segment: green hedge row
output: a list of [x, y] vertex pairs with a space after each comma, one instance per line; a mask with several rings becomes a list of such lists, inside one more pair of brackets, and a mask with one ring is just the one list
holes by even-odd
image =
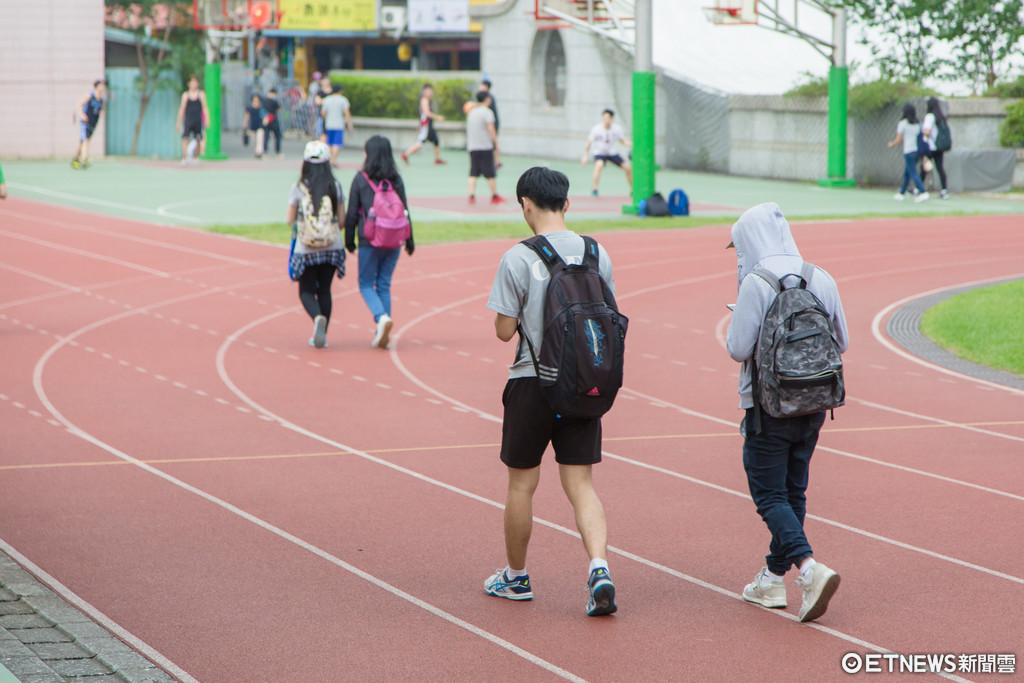
[[379, 118], [418, 119], [418, 105], [421, 87], [428, 81], [434, 86], [434, 110], [450, 121], [465, 121], [462, 105], [472, 97], [475, 91], [474, 80], [457, 78], [426, 81], [421, 78], [393, 78], [371, 77], [331, 73], [331, 84], [342, 86], [344, 94], [350, 102], [353, 115]]

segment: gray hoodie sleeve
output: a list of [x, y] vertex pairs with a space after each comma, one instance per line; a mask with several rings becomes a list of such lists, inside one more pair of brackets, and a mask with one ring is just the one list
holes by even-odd
[[756, 275], [748, 275], [741, 282], [735, 306], [726, 335], [726, 349], [732, 359], [739, 362], [748, 361], [753, 355], [763, 319], [773, 291], [769, 285]]

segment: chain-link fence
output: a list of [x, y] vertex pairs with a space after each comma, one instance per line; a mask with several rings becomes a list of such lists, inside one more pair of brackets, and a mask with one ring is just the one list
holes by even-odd
[[665, 148], [665, 165], [673, 168], [726, 173], [730, 172], [730, 124], [728, 96], [722, 93], [706, 89], [679, 76], [664, 73], [661, 81], [666, 103]]
[[779, 96], [757, 96], [727, 95], [698, 85], [678, 76], [665, 74], [662, 81], [669, 114], [666, 123], [666, 165], [675, 168], [787, 179], [812, 180], [824, 176], [827, 170], [828, 122], [827, 102], [822, 98], [790, 98]]

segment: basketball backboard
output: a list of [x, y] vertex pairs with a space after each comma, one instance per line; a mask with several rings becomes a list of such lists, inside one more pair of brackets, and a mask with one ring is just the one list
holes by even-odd
[[715, 24], [722, 25], [741, 25], [758, 23], [758, 0], [713, 0], [715, 4], [701, 8], [708, 20]]

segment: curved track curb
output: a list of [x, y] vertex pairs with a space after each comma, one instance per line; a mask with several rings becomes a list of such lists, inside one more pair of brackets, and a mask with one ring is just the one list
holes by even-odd
[[920, 321], [925, 311], [947, 299], [959, 294], [976, 289], [1018, 281], [1014, 278], [1006, 280], [945, 290], [916, 300], [895, 311], [886, 323], [886, 332], [890, 338], [909, 352], [925, 360], [962, 374], [1011, 387], [1024, 389], [1024, 377], [975, 363], [959, 357], [940, 347], [923, 334], [920, 328]]

